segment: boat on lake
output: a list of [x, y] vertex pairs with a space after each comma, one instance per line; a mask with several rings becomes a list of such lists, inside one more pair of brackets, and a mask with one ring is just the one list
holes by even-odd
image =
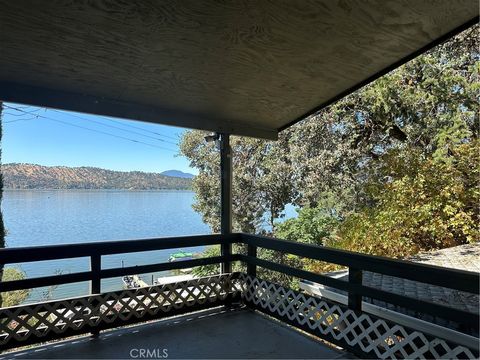
[[180, 252], [172, 253], [167, 261], [172, 262], [181, 261], [190, 260], [194, 259], [194, 253], [182, 251], [178, 251]]

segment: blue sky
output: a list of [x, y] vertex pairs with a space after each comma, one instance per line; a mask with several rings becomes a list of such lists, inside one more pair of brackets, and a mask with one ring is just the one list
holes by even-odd
[[90, 166], [123, 171], [139, 170], [149, 172], [158, 172], [174, 169], [197, 174], [195, 170], [190, 168], [188, 160], [178, 155], [178, 141], [184, 129], [180, 128], [99, 116], [5, 103], [3, 117], [2, 163], [32, 163], [51, 166], [55, 165], [70, 166]]

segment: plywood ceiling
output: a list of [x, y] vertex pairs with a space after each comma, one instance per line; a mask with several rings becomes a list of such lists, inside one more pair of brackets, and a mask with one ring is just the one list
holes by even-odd
[[72, 1], [0, 0], [0, 99], [179, 126], [275, 139], [278, 131], [351, 90], [366, 80], [451, 32], [472, 23], [478, 15], [478, 0], [393, 0], [361, 1], [333, 0], [303, 1], [285, 0], [219, 1], [207, 0], [158, 1], [136, 0], [114, 1]]

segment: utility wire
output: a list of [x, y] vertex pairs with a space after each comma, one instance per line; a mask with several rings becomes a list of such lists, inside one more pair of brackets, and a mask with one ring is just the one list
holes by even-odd
[[[64, 124], [64, 125], [71, 126], [79, 128], [109, 136], [113, 137], [118, 138], [132, 142], [141, 144], [156, 148], [173, 152], [176, 152], [176, 150], [171, 149], [144, 142], [139, 140], [133, 139], [126, 137], [109, 133], [104, 131], [90, 128], [75, 124], [70, 123], [66, 121], [61, 120], [52, 118], [42, 115], [37, 114], [33, 119], [27, 119], [30, 120], [37, 118], [41, 118], [52, 121]], [[4, 104], [4, 106], [13, 110], [20, 112], [28, 113], [21, 109]], [[23, 119], [18, 119], [16, 120], [12, 120], [4, 123], [6, 123], [23, 120]]]
[[2, 122], [5, 124], [8, 123], [12, 123], [20, 121], [28, 121], [37, 119], [39, 118], [35, 116], [35, 117], [30, 118], [26, 118], [11, 120]]
[[[99, 115], [95, 115], [108, 121], [116, 123], [120, 125], [129, 127], [137, 129], [144, 132], [153, 134], [162, 137], [176, 141], [178, 141], [179, 137], [170, 136], [157, 132], [150, 130], [145, 129], [141, 127], [130, 124], [105, 116]], [[66, 111], [63, 111], [55, 109], [47, 109], [53, 111], [71, 116], [86, 120], [93, 121], [92, 119], [88, 119], [71, 113]], [[21, 109], [30, 109], [32, 106], [27, 106], [17, 105], [16, 108], [18, 112]], [[37, 112], [43, 109], [36, 109], [29, 111], [23, 111], [26, 113], [32, 113]], [[156, 139], [160, 141], [165, 141], [160, 139]], [[10, 115], [17, 116], [21, 116], [12, 114]], [[9, 107], [5, 103], [4, 106]], [[175, 142], [171, 144], [177, 145]], [[47, 110], [45, 107], [43, 110]]]
[[[116, 120], [107, 116], [97, 115], [96, 116], [101, 118], [123, 126], [127, 126], [130, 128], [137, 129], [141, 131], [163, 137], [164, 138], [176, 141], [180, 140], [177, 135], [177, 137], [167, 135], [154, 131], [145, 129], [139, 126], [131, 125], [133, 124], [128, 124], [122, 121]], [[50, 111], [54, 111], [63, 114], [79, 118], [84, 120], [93, 121], [92, 119], [88, 119], [71, 113], [66, 111], [62, 111], [54, 109], [49, 109]], [[28, 109], [32, 106], [27, 106], [17, 105], [16, 107], [17, 111], [24, 109]], [[32, 114], [42, 110], [43, 109], [34, 109], [36, 110], [28, 111], [24, 110], [24, 113], [30, 113]], [[157, 140], [172, 144], [173, 145], [178, 145], [175, 143], [169, 142], [165, 140], [154, 138]], [[22, 116], [24, 114], [19, 115], [4, 113], [8, 115], [18, 116]], [[8, 107], [8, 105], [4, 104], [5, 107]], [[48, 110], [45, 107], [44, 110]], [[109, 126], [107, 125], [101, 124], [105, 126]]]
[[52, 111], [67, 115], [73, 117], [84, 120], [93, 122], [101, 125], [104, 126], [116, 129], [130, 133], [137, 134], [137, 135], [153, 139], [159, 141], [174, 145], [178, 145], [177, 144], [173, 142], [148, 135], [144, 134], [138, 132], [125, 129], [124, 129], [120, 127], [102, 123], [93, 119], [91, 119], [73, 114], [53, 109], [49, 110]]
[[[22, 113], [18, 114], [11, 113], [5, 112], [5, 114], [13, 116], [23, 116], [25, 114], [34, 114], [40, 111], [42, 109], [35, 109], [37, 110], [27, 111], [22, 110]], [[7, 106], [8, 108], [8, 105], [4, 105]]]
[[170, 136], [153, 131], [149, 130], [130, 124], [120, 121], [104, 116], [98, 116], [109, 121], [117, 123], [123, 126], [127, 126], [127, 127], [139, 129], [139, 130], [150, 133], [173, 140], [178, 140], [178, 137], [176, 137]]

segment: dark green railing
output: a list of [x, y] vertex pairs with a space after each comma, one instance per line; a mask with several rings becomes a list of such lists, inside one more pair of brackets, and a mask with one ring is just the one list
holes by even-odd
[[[362, 311], [362, 298], [367, 297], [458, 323], [464, 327], [478, 333], [479, 323], [479, 315], [451, 307], [389, 292], [362, 284], [362, 273], [368, 271], [479, 295], [480, 277], [478, 273], [450, 269], [340, 250], [259, 236], [238, 233], [226, 235], [208, 235], [132, 240], [96, 242], [81, 244], [42, 246], [0, 249], [0, 264], [5, 264], [86, 257], [90, 258], [90, 270], [76, 273], [30, 278], [19, 280], [0, 282], [0, 292], [4, 292], [85, 281], [89, 281], [91, 285], [91, 294], [101, 294], [101, 280], [107, 278], [216, 264], [242, 262], [246, 264], [248, 275], [255, 277], [259, 267], [328, 286], [348, 293], [348, 308], [357, 311]], [[234, 254], [223, 256], [206, 257], [183, 261], [108, 269], [102, 269], [101, 262], [102, 257], [107, 255], [211, 245], [227, 246], [234, 243], [247, 245], [246, 254]], [[259, 247], [297, 256], [341, 265], [349, 268], [348, 282], [259, 258], [256, 253]]]

